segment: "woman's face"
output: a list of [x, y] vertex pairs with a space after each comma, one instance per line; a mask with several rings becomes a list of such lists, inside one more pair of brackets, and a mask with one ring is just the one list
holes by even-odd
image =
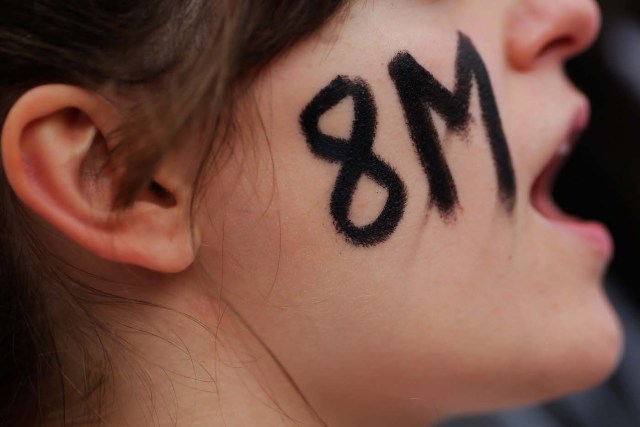
[[397, 0], [391, 1], [355, 0], [349, 12], [291, 50], [264, 70], [245, 101], [238, 119], [242, 126], [225, 161], [219, 163], [206, 197], [207, 211], [201, 258], [224, 294], [275, 354], [316, 410], [332, 425], [411, 425], [460, 412], [484, 410], [536, 400], [587, 387], [603, 379], [613, 368], [619, 355], [620, 329], [601, 288], [601, 277], [612, 252], [609, 238], [600, 226], [566, 218], [553, 207], [550, 190], [556, 164], [587, 120], [589, 105], [563, 74], [563, 61], [592, 43], [599, 25], [599, 13], [592, 0]]

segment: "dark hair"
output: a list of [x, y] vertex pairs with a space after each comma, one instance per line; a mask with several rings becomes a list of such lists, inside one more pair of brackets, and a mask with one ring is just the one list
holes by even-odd
[[[75, 85], [99, 92], [107, 89], [124, 94], [136, 92], [136, 104], [121, 130], [120, 143], [111, 154], [111, 160], [124, 170], [114, 203], [118, 208], [126, 208], [140, 191], [148, 187], [155, 168], [175, 142], [179, 133], [205, 117], [214, 124], [214, 133], [219, 129], [241, 84], [248, 81], [255, 72], [297, 41], [317, 29], [340, 9], [346, 0], [164, 0], [147, 1], [122, 0], [0, 0], [0, 121], [3, 125], [11, 106], [28, 90], [42, 84], [63, 83]], [[108, 356], [95, 356], [104, 350], [82, 344], [99, 335], [100, 323], [90, 315], [89, 301], [80, 291], [98, 292], [80, 284], [71, 286], [64, 268], [66, 260], [60, 260], [47, 250], [40, 233], [34, 232], [36, 221], [14, 195], [3, 171], [0, 180], [0, 425], [28, 425], [58, 419], [65, 425], [65, 415], [76, 399], [90, 400], [108, 376]], [[84, 348], [81, 358], [86, 377], [94, 379], [71, 393], [61, 368], [64, 355], [62, 349]], [[213, 138], [203, 149], [209, 158], [218, 139]], [[99, 337], [92, 342], [99, 347]]]

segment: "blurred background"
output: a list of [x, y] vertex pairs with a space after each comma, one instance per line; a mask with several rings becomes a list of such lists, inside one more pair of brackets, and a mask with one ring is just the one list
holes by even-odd
[[604, 21], [601, 37], [592, 49], [568, 64], [568, 71], [577, 86], [589, 96], [593, 109], [592, 123], [559, 178], [554, 191], [556, 201], [566, 212], [606, 223], [613, 234], [616, 245], [616, 254], [607, 277], [607, 289], [623, 321], [626, 338], [626, 350], [620, 368], [608, 382], [597, 389], [542, 406], [448, 423], [440, 427], [640, 427], [640, 250], [640, 125], [640, 0], [600, 0]]

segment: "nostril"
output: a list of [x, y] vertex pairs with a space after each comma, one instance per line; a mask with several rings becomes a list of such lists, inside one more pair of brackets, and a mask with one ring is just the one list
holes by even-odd
[[542, 57], [547, 55], [551, 53], [557, 52], [562, 54], [568, 51], [572, 51], [577, 42], [575, 38], [569, 35], [567, 35], [552, 40], [544, 46], [541, 50], [540, 56]]

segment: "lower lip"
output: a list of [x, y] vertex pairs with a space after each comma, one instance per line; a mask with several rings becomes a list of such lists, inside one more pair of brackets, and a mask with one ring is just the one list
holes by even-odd
[[613, 256], [614, 247], [612, 238], [609, 232], [605, 226], [597, 222], [591, 221], [583, 221], [567, 215], [560, 210], [549, 197], [539, 194], [537, 198], [534, 202], [534, 205], [544, 218], [554, 225], [565, 231], [581, 237], [591, 245], [603, 258], [609, 259]]
[[557, 223], [569, 231], [581, 236], [593, 244], [603, 258], [610, 259], [613, 253], [614, 247], [611, 236], [607, 229], [602, 224], [595, 222], [561, 222]]

